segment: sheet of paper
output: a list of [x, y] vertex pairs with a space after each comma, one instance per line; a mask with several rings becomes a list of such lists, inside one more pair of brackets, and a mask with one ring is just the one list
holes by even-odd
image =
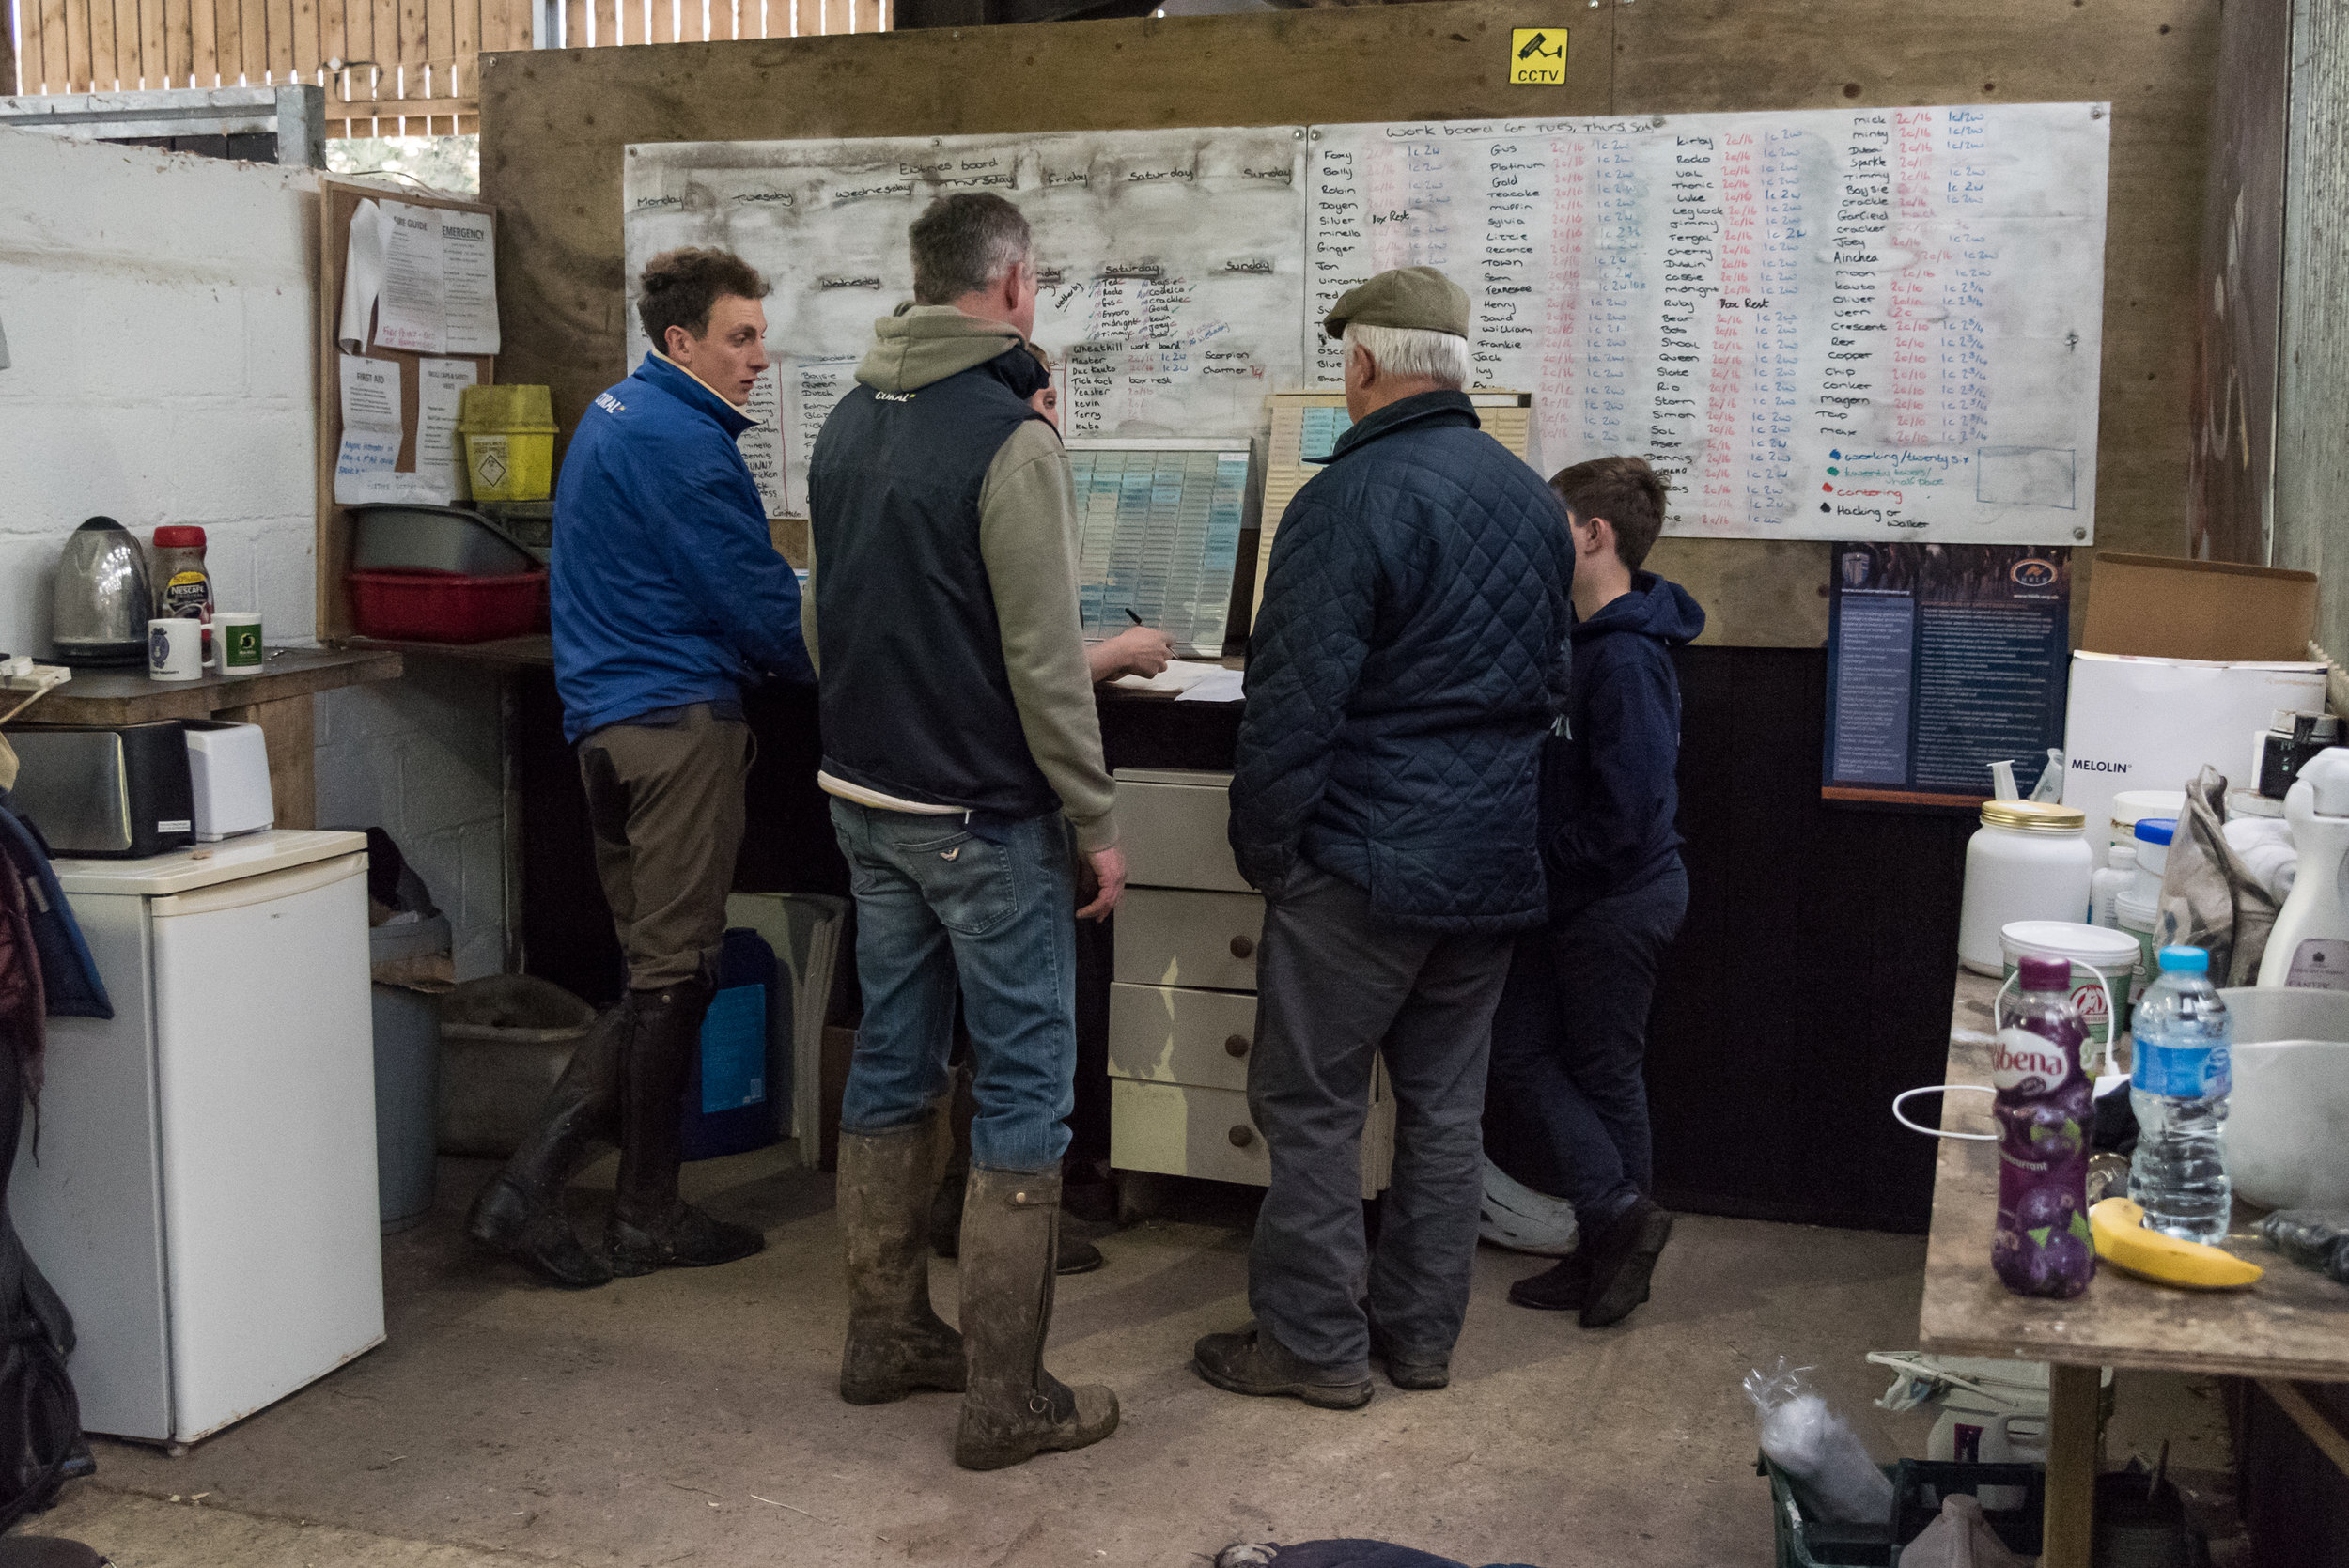
[[1178, 694], [1174, 700], [1178, 702], [1238, 702], [1244, 699], [1244, 671], [1221, 668], [1216, 675], [1202, 680]]
[[428, 358], [420, 361], [419, 419], [415, 466], [418, 474], [446, 483], [452, 495], [462, 489], [463, 447], [456, 429], [463, 389], [478, 383], [478, 366], [473, 360]]
[[373, 200], [359, 201], [350, 223], [337, 338], [340, 349], [356, 354], [366, 349], [371, 317], [381, 287], [383, 254], [380, 210]]
[[397, 361], [371, 359], [346, 352], [340, 359], [341, 412], [345, 432], [363, 427], [398, 437], [403, 427], [401, 413], [401, 367]]
[[1121, 675], [1112, 684], [1124, 690], [1166, 693], [1179, 693], [1226, 673], [1224, 667], [1219, 663], [1174, 660], [1158, 675], [1146, 677], [1133, 675]]
[[494, 355], [500, 351], [500, 330], [496, 297], [492, 221], [489, 214], [443, 210], [439, 212], [444, 307], [443, 351], [454, 354]]
[[383, 244], [383, 271], [378, 304], [375, 341], [378, 346], [432, 354], [443, 352], [446, 306], [443, 277], [443, 246], [439, 210], [386, 200], [381, 204]]
[[347, 505], [405, 501], [447, 505], [454, 493], [454, 470], [445, 466], [434, 472], [400, 473], [395, 469], [405, 433], [401, 409], [401, 367], [397, 362], [343, 354], [339, 365], [343, 431], [337, 459], [334, 490], [336, 503]]

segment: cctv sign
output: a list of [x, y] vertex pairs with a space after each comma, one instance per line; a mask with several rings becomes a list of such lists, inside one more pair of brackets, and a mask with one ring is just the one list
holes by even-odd
[[1514, 85], [1564, 85], [1568, 32], [1563, 28], [1519, 28], [1512, 31], [1508, 80]]

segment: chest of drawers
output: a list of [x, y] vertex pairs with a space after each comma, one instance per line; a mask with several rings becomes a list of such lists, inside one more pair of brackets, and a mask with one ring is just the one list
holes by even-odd
[[[1245, 1090], [1256, 1023], [1256, 958], [1264, 917], [1263, 899], [1241, 878], [1227, 844], [1228, 773], [1120, 768], [1117, 807], [1128, 868], [1128, 888], [1116, 914], [1108, 1051], [1112, 1096], [1112, 1164], [1116, 1168], [1263, 1185], [1269, 1180], [1268, 1151], [1249, 1112]], [[1382, 1063], [1375, 1072], [1362, 1141], [1362, 1193], [1367, 1198], [1385, 1188], [1392, 1163], [1393, 1109]]]

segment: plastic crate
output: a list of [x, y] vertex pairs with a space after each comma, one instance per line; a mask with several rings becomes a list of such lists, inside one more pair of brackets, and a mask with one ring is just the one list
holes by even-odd
[[354, 571], [348, 574], [354, 627], [360, 635], [386, 640], [468, 644], [521, 635], [546, 629], [548, 573], [541, 571], [487, 577], [425, 572]]
[[1776, 1568], [1898, 1568], [1902, 1551], [1938, 1514], [1942, 1498], [1952, 1491], [1978, 1495], [1983, 1486], [2019, 1488], [2023, 1495], [2019, 1508], [1984, 1509], [1985, 1520], [2010, 1549], [2027, 1558], [2040, 1555], [2044, 1527], [2045, 1468], [2038, 1464], [1976, 1464], [1904, 1460], [1884, 1468], [1894, 1488], [1894, 1517], [1883, 1525], [1845, 1524], [1812, 1518], [1802, 1507], [1787, 1476], [1761, 1455], [1755, 1470], [1770, 1480]]

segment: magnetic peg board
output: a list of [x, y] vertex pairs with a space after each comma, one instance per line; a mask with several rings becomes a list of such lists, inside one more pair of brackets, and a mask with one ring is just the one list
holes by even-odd
[[[1312, 311], [1322, 315], [1345, 289], [1389, 267], [1432, 264], [1470, 288], [1477, 380], [1530, 386], [1535, 394], [1535, 464], [1545, 472], [1611, 452], [1644, 454], [1673, 487], [1665, 533], [1694, 536], [2073, 544], [2092, 540], [2109, 107], [2096, 102], [1636, 116], [1581, 120], [1391, 123], [1314, 127], [1310, 138]], [[1340, 345], [1314, 346], [1316, 380], [1342, 380]]]
[[1252, 443], [1242, 438], [1108, 441], [1072, 439], [1068, 444], [1080, 536], [1080, 606], [1083, 634], [1088, 643], [1113, 637], [1136, 623], [1158, 628], [1183, 657], [1217, 659], [1222, 655], [1247, 494]]
[[[1279, 393], [1267, 399], [1270, 431], [1267, 458], [1257, 569], [1251, 615], [1259, 608], [1279, 521], [1295, 494], [1314, 476], [1352, 423], [1343, 392]], [[1532, 398], [1524, 393], [1480, 389], [1470, 393], [1483, 428], [1522, 459], [1528, 457]]]

